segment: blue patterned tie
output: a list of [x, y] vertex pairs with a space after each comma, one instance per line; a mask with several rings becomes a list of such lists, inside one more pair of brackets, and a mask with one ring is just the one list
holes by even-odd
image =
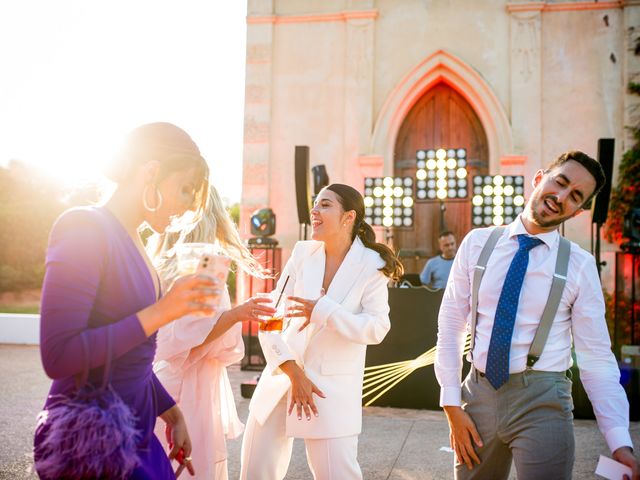
[[488, 352], [485, 376], [497, 391], [508, 379], [509, 375], [509, 361], [511, 341], [513, 332], [520, 294], [529, 260], [529, 251], [543, 242], [539, 239], [523, 235], [518, 235], [519, 248], [511, 263], [505, 279], [498, 303]]

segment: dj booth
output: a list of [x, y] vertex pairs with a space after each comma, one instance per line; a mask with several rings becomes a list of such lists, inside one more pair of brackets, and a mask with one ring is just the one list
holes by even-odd
[[[367, 346], [366, 367], [414, 359], [436, 346], [438, 325], [437, 318], [444, 290], [440, 290], [433, 292], [423, 288], [389, 288], [389, 298], [391, 329], [381, 344]], [[418, 409], [439, 409], [439, 386], [436, 380], [433, 365], [429, 365], [416, 370], [375, 401], [372, 405]]]
[[[367, 346], [366, 367], [374, 366], [409, 360], [413, 360], [436, 345], [437, 339], [437, 318], [444, 290], [432, 292], [423, 288], [389, 288], [389, 298], [391, 329], [381, 344]], [[371, 405], [402, 408], [439, 410], [439, 386], [436, 379], [433, 364], [417, 369], [376, 400]], [[621, 370], [621, 382], [627, 394], [630, 405], [630, 421], [640, 421], [640, 365], [633, 365], [622, 362], [620, 366]], [[579, 371], [576, 365], [572, 366], [574, 414], [575, 418], [590, 419], [595, 418], [591, 405], [580, 381]], [[466, 376], [469, 370], [469, 364], [465, 359], [461, 378]], [[364, 399], [364, 404], [379, 392]]]
[[[381, 344], [367, 346], [366, 367], [413, 360], [437, 345], [437, 318], [444, 290], [430, 291], [424, 288], [389, 288], [389, 298], [391, 329]], [[402, 408], [438, 410], [440, 389], [435, 376], [433, 365], [428, 365], [417, 369], [373, 402], [371, 405]], [[621, 381], [627, 393], [630, 403], [630, 419], [636, 421], [640, 419], [640, 366], [621, 365], [622, 376]], [[593, 418], [593, 411], [579, 379], [579, 372], [574, 363], [572, 367], [574, 412], [575, 418]], [[243, 360], [243, 369], [263, 370], [264, 361], [257, 337], [253, 343], [249, 341], [246, 346], [246, 356]], [[468, 374], [469, 366], [465, 359], [462, 372], [462, 379]], [[364, 399], [364, 404], [380, 392]], [[246, 365], [252, 358], [256, 359], [252, 365]], [[251, 335], [247, 335], [244, 341], [251, 340]], [[243, 395], [250, 398], [253, 388], [249, 393]]]

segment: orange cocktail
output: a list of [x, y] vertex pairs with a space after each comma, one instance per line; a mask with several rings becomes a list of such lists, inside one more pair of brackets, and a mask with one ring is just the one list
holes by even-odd
[[277, 317], [271, 317], [270, 319], [260, 323], [259, 327], [260, 331], [277, 332], [281, 332], [283, 329], [283, 325], [284, 321], [282, 316]]

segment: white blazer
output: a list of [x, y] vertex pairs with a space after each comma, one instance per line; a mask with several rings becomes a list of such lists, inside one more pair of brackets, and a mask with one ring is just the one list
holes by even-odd
[[[298, 334], [298, 328], [306, 319], [294, 318], [284, 334], [260, 332], [259, 337], [267, 363], [250, 403], [250, 412], [262, 425], [285, 394], [290, 402], [290, 379], [278, 368], [284, 361], [295, 360], [309, 378], [325, 395], [326, 399], [313, 395], [319, 415], [308, 421], [305, 416], [299, 421], [295, 412], [286, 418], [286, 434], [291, 437], [319, 439], [356, 435], [360, 433], [362, 421], [362, 388], [367, 344], [377, 344], [383, 340], [390, 328], [387, 284], [388, 278], [378, 270], [385, 264], [378, 253], [365, 247], [360, 239], [356, 238], [335, 275], [326, 294], [318, 300], [312, 314], [310, 325]], [[284, 295], [293, 295], [309, 299], [319, 299], [325, 269], [325, 257], [324, 242], [302, 241], [297, 243], [279, 279], [276, 291], [280, 291], [287, 277], [290, 277]]]

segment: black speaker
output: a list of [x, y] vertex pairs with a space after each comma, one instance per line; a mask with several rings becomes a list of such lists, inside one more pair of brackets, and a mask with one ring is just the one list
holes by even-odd
[[314, 197], [319, 194], [321, 189], [329, 185], [329, 178], [324, 164], [314, 166], [311, 170], [312, 171], [313, 185], [313, 193]]
[[628, 238], [629, 240], [620, 246], [622, 251], [635, 254], [640, 253], [640, 208], [631, 208], [624, 217], [623, 228], [623, 236]]
[[615, 140], [611, 138], [602, 138], [598, 140], [598, 160], [604, 171], [606, 179], [605, 185], [597, 195], [593, 204], [592, 213], [592, 223], [604, 224], [607, 218], [609, 202], [611, 192], [614, 154], [614, 150]]
[[295, 179], [296, 195], [298, 219], [300, 224], [310, 224], [310, 218], [311, 200], [309, 188], [309, 146], [295, 146]]
[[630, 407], [629, 418], [632, 421], [640, 421], [640, 369], [620, 363], [619, 365], [621, 376], [620, 381], [627, 395]]
[[623, 229], [623, 236], [629, 238], [633, 242], [640, 243], [640, 208], [631, 208], [627, 213], [624, 218]]

